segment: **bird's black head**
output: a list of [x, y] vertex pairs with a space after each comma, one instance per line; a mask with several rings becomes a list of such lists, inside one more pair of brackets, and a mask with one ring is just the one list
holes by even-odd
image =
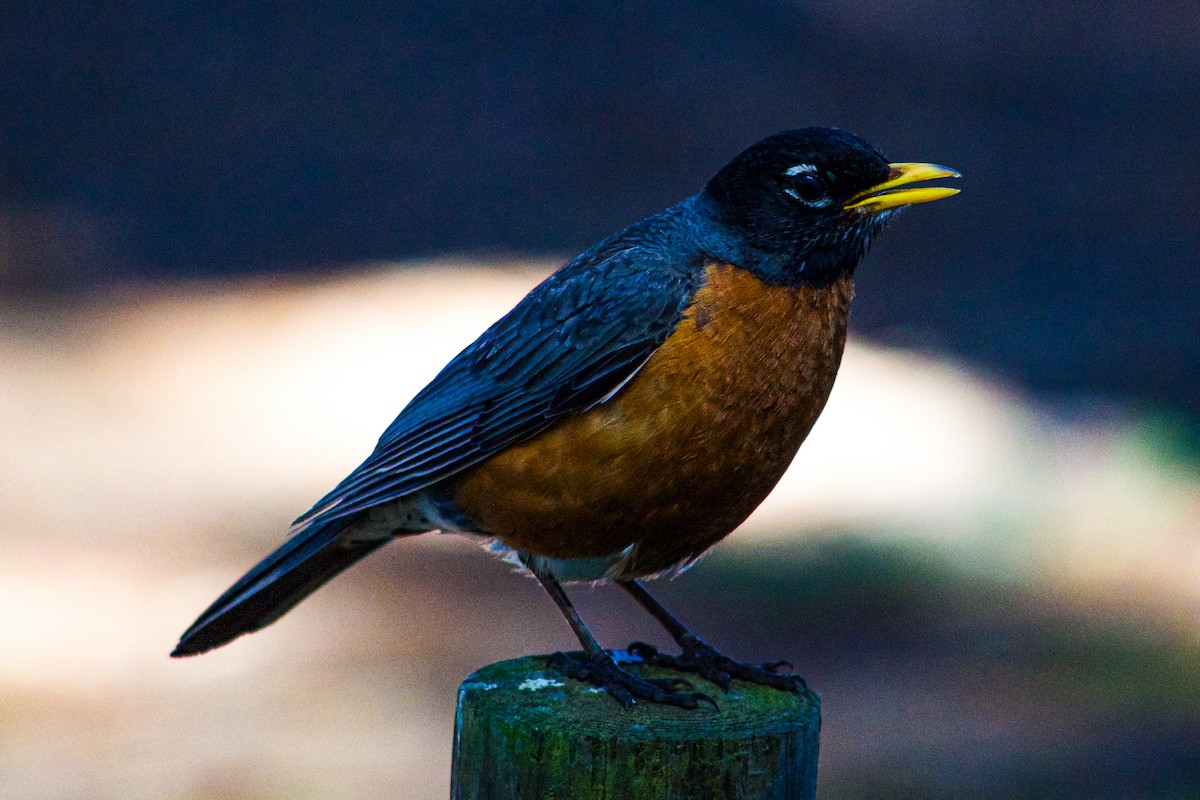
[[840, 275], [851, 274], [875, 235], [892, 212], [904, 206], [948, 196], [958, 191], [942, 187], [898, 188], [914, 182], [940, 177], [958, 177], [954, 171], [928, 164], [891, 164], [878, 150], [852, 134], [835, 129], [811, 128], [781, 132], [755, 143], [722, 168], [708, 183], [704, 192], [719, 219], [747, 250], [748, 266], [772, 283], [824, 285]]

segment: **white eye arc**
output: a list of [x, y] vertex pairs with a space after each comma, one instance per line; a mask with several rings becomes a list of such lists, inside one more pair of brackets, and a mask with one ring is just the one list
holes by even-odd
[[807, 163], [801, 163], [786, 169], [785, 174], [790, 177], [802, 174], [814, 174], [818, 171], [815, 165]]

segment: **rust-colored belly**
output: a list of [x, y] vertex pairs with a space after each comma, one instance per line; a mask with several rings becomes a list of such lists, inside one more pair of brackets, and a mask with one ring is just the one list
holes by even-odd
[[760, 504], [785, 471], [829, 397], [843, 349], [853, 282], [846, 277], [825, 288], [767, 286], [744, 269], [716, 264], [674, 333], [615, 397], [581, 415], [567, 418], [530, 440], [510, 448], [464, 473], [455, 485], [454, 500], [475, 521], [512, 548], [555, 558], [603, 557], [633, 547], [622, 568], [622, 578], [651, 574], [697, 556], [735, 528]]

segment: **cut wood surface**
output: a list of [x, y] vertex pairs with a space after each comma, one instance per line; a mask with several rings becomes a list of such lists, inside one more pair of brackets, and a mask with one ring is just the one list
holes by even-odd
[[[718, 710], [703, 705], [695, 710], [642, 702], [626, 710], [602, 690], [566, 678], [547, 667], [547, 656], [533, 656], [491, 664], [470, 675], [460, 687], [456, 726], [451, 795], [458, 800], [529, 798], [680, 799], [736, 798], [750, 800], [813, 798], [815, 790], [820, 719], [818, 698], [808, 690], [791, 693], [734, 680], [727, 694], [709, 682], [690, 676], [697, 690], [714, 697]], [[623, 666], [646, 677], [670, 677], [675, 673], [634, 663]]]

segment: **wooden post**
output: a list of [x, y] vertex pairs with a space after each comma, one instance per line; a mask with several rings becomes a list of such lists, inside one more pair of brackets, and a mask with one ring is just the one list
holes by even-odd
[[[697, 689], [713, 696], [720, 711], [704, 706], [690, 710], [642, 702], [625, 710], [603, 691], [566, 678], [546, 667], [547, 656], [534, 656], [491, 664], [470, 675], [460, 686], [455, 733], [451, 795], [454, 800], [573, 799], [636, 800], [737, 798], [741, 800], [810, 800], [815, 797], [819, 726], [819, 699], [812, 692], [789, 693], [734, 680], [728, 695], [707, 681], [689, 676]], [[622, 665], [650, 677], [669, 677], [668, 671], [635, 663]]]

